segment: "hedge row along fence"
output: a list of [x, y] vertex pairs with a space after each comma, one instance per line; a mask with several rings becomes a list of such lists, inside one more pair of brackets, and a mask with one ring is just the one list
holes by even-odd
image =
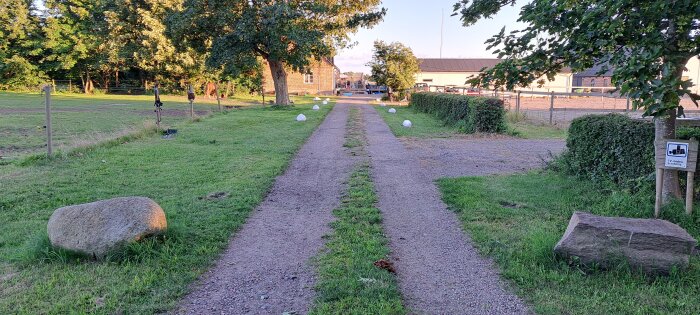
[[461, 132], [468, 133], [480, 132], [491, 133], [506, 132], [505, 112], [502, 100], [491, 98], [435, 93], [414, 93], [411, 98], [410, 106], [418, 111], [427, 113], [435, 116], [449, 126], [456, 126]]
[[[571, 124], [567, 141], [567, 151], [561, 156], [567, 172], [598, 182], [611, 182], [622, 187], [632, 189], [639, 188], [641, 182], [647, 178], [651, 178], [655, 171], [654, 158], [654, 124], [648, 121], [636, 120], [620, 114], [609, 114], [605, 115], [590, 115], [575, 119]], [[700, 128], [678, 128], [676, 138], [681, 139], [700, 138]]]

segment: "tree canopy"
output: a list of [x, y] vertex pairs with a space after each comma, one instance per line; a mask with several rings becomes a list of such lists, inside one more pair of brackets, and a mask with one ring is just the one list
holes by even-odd
[[419, 69], [419, 64], [417, 59], [410, 48], [398, 42], [388, 44], [383, 41], [374, 41], [374, 54], [371, 62], [367, 64], [371, 69], [371, 79], [375, 81], [379, 85], [385, 85], [392, 90], [401, 92], [409, 89], [413, 87], [415, 82], [415, 76]]
[[171, 18], [171, 32], [178, 41], [208, 55], [207, 64], [212, 68], [222, 69], [225, 74], [235, 75], [255, 68], [264, 62], [269, 66], [275, 86], [277, 104], [289, 104], [287, 89], [287, 70], [306, 72], [311, 60], [334, 55], [336, 48], [349, 45], [348, 34], [362, 27], [371, 27], [383, 18], [386, 10], [377, 8], [381, 0], [320, 0], [316, 1], [294, 0], [279, 1], [273, 0], [224, 0], [220, 1], [198, 0], [186, 0], [183, 9]]
[[[582, 1], [554, 0], [534, 0], [522, 8], [519, 20], [527, 24], [526, 28], [506, 33], [505, 29], [487, 41], [489, 49], [493, 49], [504, 62], [482, 74], [479, 79], [481, 83], [512, 88], [517, 85], [527, 85], [544, 75], [551, 78], [566, 65], [575, 71], [587, 69], [595, 65], [602, 66], [601, 73], [612, 70], [612, 83], [618, 87], [620, 92], [633, 98], [636, 108], [644, 108], [646, 115], [657, 116], [667, 115], [678, 107], [680, 98], [686, 95], [699, 99], [688, 89], [693, 85], [690, 79], [682, 79], [681, 74], [688, 60], [700, 54], [700, 2], [692, 0], [671, 1], [663, 0], [644, 1], [628, 0], [604, 0]], [[455, 14], [459, 14], [465, 26], [471, 25], [482, 18], [489, 18], [498, 12], [503, 6], [516, 4], [514, 0], [463, 0], [455, 4]]]
[[[480, 85], [513, 88], [518, 85], [526, 86], [541, 76], [552, 77], [564, 67], [568, 66], [575, 72], [599, 65], [602, 73], [612, 70], [612, 82], [622, 95], [627, 95], [632, 99], [635, 109], [642, 108], [645, 115], [656, 117], [656, 140], [675, 137], [675, 116], [684, 113], [679, 101], [686, 95], [696, 103], [700, 96], [691, 93], [689, 88], [694, 85], [691, 79], [683, 79], [682, 74], [689, 59], [700, 54], [700, 0], [650, 0], [646, 1], [630, 0], [599, 0], [581, 1], [559, 0], [533, 0], [521, 9], [519, 21], [528, 24], [524, 29], [506, 32], [505, 28], [486, 42], [504, 61], [496, 66], [483, 72], [477, 79]], [[454, 5], [455, 15], [460, 15], [465, 27], [473, 24], [480, 19], [492, 17], [504, 6], [515, 4], [515, 0], [461, 0]], [[664, 196], [679, 195], [677, 172], [666, 172]]]
[[120, 85], [120, 79], [130, 79], [129, 85], [140, 84], [147, 87], [149, 82], [157, 80], [167, 84], [170, 89], [185, 85], [185, 81], [200, 80], [214, 75], [217, 70], [207, 69], [204, 64], [205, 57], [191, 47], [175, 44], [166, 32], [168, 18], [172, 13], [182, 9], [182, 0], [43, 0], [41, 9], [35, 8], [32, 0], [0, 0], [0, 87], [11, 88], [35, 87], [46, 79], [44, 74], [56, 79], [82, 79], [87, 90], [94, 78], [98, 79], [97, 84], [103, 88]]
[[40, 27], [40, 20], [35, 16], [31, 14], [33, 7], [31, 0], [0, 0], [0, 87], [5, 86], [38, 84], [43, 78], [43, 73], [38, 66], [42, 53]]

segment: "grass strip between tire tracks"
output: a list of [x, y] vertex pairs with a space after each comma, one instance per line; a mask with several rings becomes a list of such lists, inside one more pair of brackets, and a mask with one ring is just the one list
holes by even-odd
[[[388, 241], [383, 232], [381, 211], [375, 206], [378, 200], [371, 177], [371, 169], [367, 160], [363, 159], [350, 176], [347, 192], [342, 199], [340, 207], [332, 212], [338, 219], [332, 223], [333, 233], [328, 236], [327, 251], [318, 257], [318, 275], [316, 304], [309, 314], [406, 314], [394, 274], [373, 264], [381, 259], [388, 260], [389, 253]], [[354, 107], [350, 112], [348, 122], [348, 133], [345, 144], [353, 155], [363, 155], [365, 140], [360, 115]]]

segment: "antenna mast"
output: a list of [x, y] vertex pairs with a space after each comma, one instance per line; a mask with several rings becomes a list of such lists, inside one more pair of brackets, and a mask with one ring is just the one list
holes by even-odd
[[441, 21], [440, 40], [440, 58], [442, 59], [443, 42], [444, 24], [444, 9], [445, 8], [441, 9]]

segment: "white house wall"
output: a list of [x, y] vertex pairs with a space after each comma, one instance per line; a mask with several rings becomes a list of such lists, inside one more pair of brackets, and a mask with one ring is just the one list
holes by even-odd
[[[431, 86], [469, 86], [466, 82], [470, 76], [477, 76], [480, 72], [419, 72], [416, 76], [416, 83], [425, 83]], [[542, 87], [538, 87], [537, 81], [533, 82], [529, 87], [521, 87], [520, 90], [527, 91], [550, 92], [550, 91], [559, 92], [571, 92], [572, 88], [573, 77], [573, 73], [560, 73], [555, 76], [554, 81], [548, 81], [546, 77], [540, 78], [547, 81]], [[695, 93], [700, 94], [700, 59], [697, 57], [690, 59], [682, 76], [689, 78], [695, 85], [690, 89]]]
[[[548, 92], [571, 92], [573, 77], [573, 73], [561, 73], [554, 76], [554, 81], [548, 81], [547, 77], [544, 76], [534, 82], [528, 87], [521, 87], [517, 90], [527, 91]], [[539, 81], [544, 79], [545, 83], [539, 88], [537, 81]]]
[[425, 83], [432, 86], [467, 86], [466, 82], [470, 76], [475, 76], [479, 74], [479, 72], [419, 72], [416, 76], [416, 83]]
[[697, 57], [693, 57], [695, 58], [690, 59], [686, 66], [686, 71], [684, 71], [682, 76], [689, 78], [695, 85], [690, 90], [697, 94], [700, 94], [700, 59]]
[[[430, 86], [470, 86], [466, 82], [470, 76], [477, 76], [480, 72], [419, 72], [416, 76], [416, 83], [424, 83]], [[556, 75], [554, 81], [547, 81], [546, 77], [542, 77], [546, 82], [542, 87], [538, 87], [536, 82], [533, 82], [530, 87], [519, 89], [530, 91], [542, 91], [547, 92], [551, 91], [560, 92], [566, 92], [571, 90], [572, 74], [568, 73]]]

